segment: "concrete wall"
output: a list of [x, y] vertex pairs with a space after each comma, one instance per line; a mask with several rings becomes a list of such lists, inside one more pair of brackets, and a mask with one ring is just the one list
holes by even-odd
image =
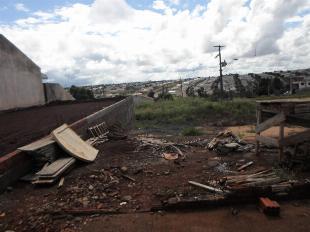
[[136, 106], [138, 106], [142, 104], [154, 102], [154, 99], [153, 98], [139, 95], [133, 95], [133, 99], [135, 107]]
[[109, 127], [115, 123], [120, 123], [124, 129], [128, 130], [132, 128], [134, 119], [134, 101], [132, 95], [118, 102], [99, 111], [84, 118], [70, 125], [70, 127], [74, 130], [83, 138], [88, 138], [89, 134], [88, 133], [88, 128], [96, 124], [103, 122], [104, 121]]
[[75, 100], [70, 93], [67, 92], [60, 84], [56, 83], [44, 83], [44, 87], [45, 97], [46, 103], [48, 103], [56, 101], [70, 101]]
[[10, 109], [27, 107], [37, 105], [42, 105], [45, 103], [43, 87], [41, 77], [41, 72], [39, 67], [34, 63], [9, 41], [4, 36], [0, 34], [0, 110], [6, 110]]

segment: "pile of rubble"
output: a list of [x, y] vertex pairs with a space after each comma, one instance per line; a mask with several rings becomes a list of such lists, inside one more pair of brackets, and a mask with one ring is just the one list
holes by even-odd
[[206, 184], [202, 184], [194, 181], [189, 181], [189, 184], [199, 187], [214, 193], [223, 194], [231, 194], [236, 191], [251, 187], [252, 189], [257, 187], [262, 188], [267, 187], [271, 187], [272, 193], [279, 195], [284, 195], [288, 193], [288, 192], [297, 181], [292, 179], [286, 178], [283, 177], [271, 170], [263, 170], [251, 174], [233, 175], [223, 177], [217, 180], [210, 181]]
[[94, 147], [109, 140], [116, 140], [126, 138], [127, 136], [120, 124], [116, 124], [108, 128], [104, 121], [87, 129], [91, 137], [85, 141], [80, 138], [74, 131], [65, 124], [52, 131], [51, 135], [43, 139], [22, 147], [18, 149], [32, 156], [34, 163], [34, 172], [22, 177], [22, 180], [30, 181], [34, 184], [51, 184], [60, 179], [59, 185], [62, 185], [64, 180], [61, 177], [69, 171], [73, 167], [77, 160], [85, 162], [94, 162], [99, 151]]
[[228, 131], [221, 132], [208, 143], [207, 148], [210, 150], [214, 150], [217, 154], [222, 155], [226, 155], [232, 152], [241, 152], [250, 151], [255, 147], [253, 146], [255, 145], [246, 143], [237, 136], [230, 131], [226, 130]]
[[148, 150], [151, 155], [154, 156], [158, 156], [164, 158], [168, 160], [175, 160], [179, 159], [184, 161], [186, 157], [185, 154], [181, 151], [181, 147], [183, 147], [187, 145], [180, 144], [176, 144], [168, 142], [163, 140], [152, 138], [143, 138], [138, 141], [138, 145], [135, 151], [136, 152], [138, 152]]

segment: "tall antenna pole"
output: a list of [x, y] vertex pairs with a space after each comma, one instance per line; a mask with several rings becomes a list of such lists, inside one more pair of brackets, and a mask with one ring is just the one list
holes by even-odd
[[217, 46], [213, 46], [218, 48], [219, 65], [220, 67], [219, 72], [220, 70], [220, 83], [221, 99], [225, 98], [224, 97], [223, 82], [222, 70], [222, 66], [221, 53], [221, 48], [226, 46], [219, 45]]

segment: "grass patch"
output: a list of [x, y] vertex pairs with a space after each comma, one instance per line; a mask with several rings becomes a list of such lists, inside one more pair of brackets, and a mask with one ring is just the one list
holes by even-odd
[[205, 134], [202, 131], [194, 127], [190, 127], [188, 128], [184, 128], [182, 131], [182, 135], [185, 136], [199, 136]]
[[148, 103], [139, 106], [135, 108], [136, 119], [144, 124], [155, 125], [161, 125], [165, 124], [176, 125], [184, 125], [193, 126], [198, 125], [204, 122], [209, 122], [226, 121], [228, 126], [229, 123], [236, 124], [235, 122], [242, 124], [255, 121], [255, 102], [247, 99], [239, 99], [232, 101], [214, 102], [204, 98], [192, 97], [187, 97], [185, 98], [177, 98], [168, 101], [162, 100], [156, 102]]

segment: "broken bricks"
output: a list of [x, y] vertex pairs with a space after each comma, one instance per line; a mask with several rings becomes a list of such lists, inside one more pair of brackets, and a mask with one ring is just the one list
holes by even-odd
[[272, 216], [279, 216], [280, 212], [280, 205], [275, 201], [273, 201], [266, 197], [263, 197], [259, 198], [259, 206], [262, 211], [267, 215]]

